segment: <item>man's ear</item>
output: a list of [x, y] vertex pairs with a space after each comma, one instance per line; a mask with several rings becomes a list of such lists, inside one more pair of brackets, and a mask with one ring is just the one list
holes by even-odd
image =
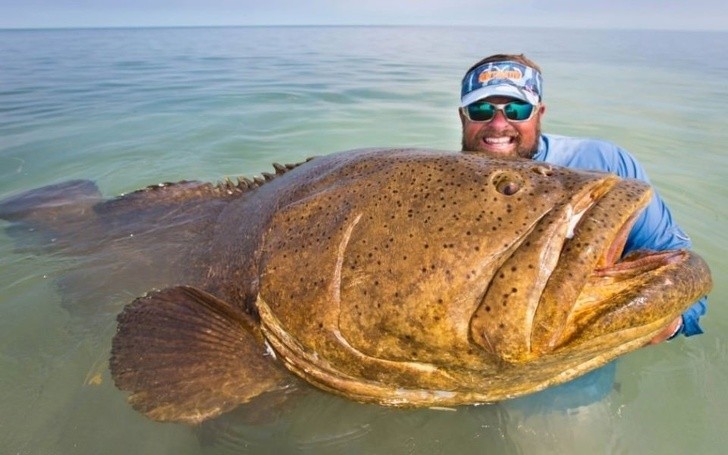
[[465, 117], [463, 108], [461, 107], [462, 108], [458, 108], [458, 113], [461, 121], [461, 125], [464, 126], [467, 120], [467, 118]]

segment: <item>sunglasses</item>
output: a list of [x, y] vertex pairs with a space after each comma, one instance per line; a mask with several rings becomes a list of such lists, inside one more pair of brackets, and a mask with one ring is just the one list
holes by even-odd
[[469, 120], [477, 122], [484, 122], [491, 121], [495, 116], [497, 111], [502, 111], [507, 120], [517, 122], [525, 121], [530, 119], [535, 111], [535, 106], [526, 102], [520, 101], [514, 101], [504, 104], [495, 104], [487, 102], [479, 102], [473, 103], [463, 108], [465, 113]]

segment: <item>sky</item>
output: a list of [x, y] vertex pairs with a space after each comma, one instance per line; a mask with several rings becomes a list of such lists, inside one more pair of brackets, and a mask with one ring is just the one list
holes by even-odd
[[728, 0], [429, 0], [366, 0], [353, 2], [348, 0], [0, 0], [0, 28], [52, 28], [107, 27], [268, 25], [466, 25], [499, 26], [513, 24], [530, 27], [602, 28], [692, 30], [728, 30]]

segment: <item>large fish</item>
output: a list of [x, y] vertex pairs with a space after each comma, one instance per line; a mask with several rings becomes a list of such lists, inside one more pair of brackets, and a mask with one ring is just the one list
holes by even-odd
[[289, 371], [318, 387], [354, 400], [397, 406], [447, 406], [498, 401], [534, 392], [569, 380], [640, 347], [712, 287], [707, 263], [691, 251], [638, 252], [621, 258], [628, 231], [653, 194], [647, 184], [606, 174], [571, 170], [527, 160], [494, 158], [485, 155], [408, 149], [404, 150], [358, 150], [316, 158], [298, 166], [276, 166], [276, 175], [216, 185], [193, 182], [158, 185], [105, 202], [92, 182], [76, 181], [35, 190], [0, 202], [0, 216], [12, 221], [15, 234], [32, 230], [59, 252], [105, 258], [104, 289], [121, 282], [157, 289], [127, 305], [119, 316], [109, 365], [117, 387], [130, 393], [131, 405], [154, 419], [193, 422], [203, 421], [284, 385]]

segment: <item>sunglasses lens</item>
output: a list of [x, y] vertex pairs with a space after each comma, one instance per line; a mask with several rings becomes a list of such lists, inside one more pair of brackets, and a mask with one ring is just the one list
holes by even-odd
[[[504, 114], [508, 120], [515, 121], [523, 121], [530, 118], [535, 106], [525, 102], [516, 101], [502, 105]], [[469, 104], [466, 109], [470, 120], [480, 122], [489, 121], [493, 119], [498, 108], [497, 106], [487, 102]]]
[[504, 111], [506, 118], [510, 120], [521, 121], [528, 119], [531, 116], [534, 106], [528, 103], [512, 102], [505, 105]]
[[474, 103], [467, 106], [468, 117], [473, 121], [477, 121], [479, 122], [492, 120], [495, 115], [496, 109], [492, 104], [483, 102], [485, 103]]

